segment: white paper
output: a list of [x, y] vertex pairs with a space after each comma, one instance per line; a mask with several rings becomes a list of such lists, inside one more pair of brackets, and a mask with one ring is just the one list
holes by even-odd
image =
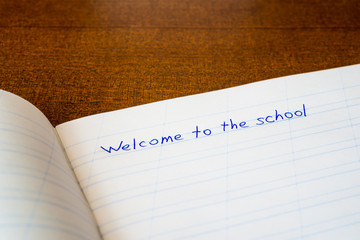
[[[223, 90], [160, 102], [84, 118], [66, 123], [57, 127], [70, 161], [93, 211], [104, 239], [315, 239], [359, 239], [360, 232], [360, 65], [346, 67], [280, 78]], [[230, 118], [238, 126], [231, 129]], [[199, 131], [196, 139], [196, 125]]]
[[7, 92], [0, 90], [0, 239], [32, 239], [36, 240], [43, 239], [100, 239], [95, 222], [87, 203], [80, 189], [59, 142], [54, 129], [44, 115], [32, 105], [19, 97]]

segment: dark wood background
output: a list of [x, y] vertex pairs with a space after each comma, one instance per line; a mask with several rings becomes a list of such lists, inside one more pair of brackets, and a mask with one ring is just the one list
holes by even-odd
[[360, 63], [360, 0], [164, 0], [0, 0], [0, 88], [21, 96], [36, 105], [50, 120], [53, 125], [84, 116], [166, 99], [230, 87], [270, 78]]

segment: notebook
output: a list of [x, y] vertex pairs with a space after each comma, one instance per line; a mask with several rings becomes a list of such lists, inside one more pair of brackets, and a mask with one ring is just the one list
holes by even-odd
[[360, 239], [360, 64], [333, 69], [288, 76], [206, 93], [178, 98], [81, 118], [53, 127], [44, 115], [34, 106], [22, 98], [5, 91], [0, 91], [0, 237], [7, 239], [210, 239]]

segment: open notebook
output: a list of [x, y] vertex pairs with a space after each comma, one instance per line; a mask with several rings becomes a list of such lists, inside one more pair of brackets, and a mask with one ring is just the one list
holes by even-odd
[[284, 77], [212, 92], [169, 100], [87, 117], [61, 124], [54, 129], [45, 116], [30, 103], [8, 92], [0, 91], [0, 237], [7, 239], [214, 239], [360, 239], [360, 64], [334, 69]]

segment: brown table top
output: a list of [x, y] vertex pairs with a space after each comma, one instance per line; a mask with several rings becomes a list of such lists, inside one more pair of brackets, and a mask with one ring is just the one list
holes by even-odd
[[331, 1], [327, 0], [294, 1], [272, 0], [124, 0], [104, 0], [100, 1], [88, 0], [65, 1], [51, 0], [0, 0], [0, 88], [14, 93], [30, 101], [42, 111], [54, 125], [80, 117], [166, 99], [230, 87], [270, 78], [360, 63], [360, 0]]

